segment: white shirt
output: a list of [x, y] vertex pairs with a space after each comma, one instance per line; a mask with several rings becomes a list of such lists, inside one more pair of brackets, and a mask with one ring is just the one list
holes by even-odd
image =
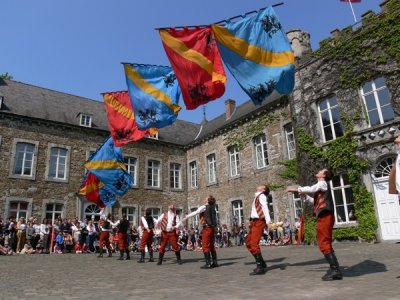
[[399, 197], [400, 195], [400, 151], [398, 151], [398, 155], [396, 161], [396, 190], [398, 191]]
[[308, 194], [306, 200], [312, 203], [314, 202], [314, 198], [310, 196], [312, 195], [313, 196], [316, 192], [321, 191], [325, 192], [328, 189], [327, 182], [323, 180], [324, 181], [319, 181], [315, 184], [311, 186], [307, 186], [301, 187], [301, 186], [298, 188], [298, 192]]
[[20, 224], [19, 227], [20, 232], [21, 231], [25, 231], [26, 229], [26, 224]]
[[255, 204], [256, 199], [259, 195], [259, 201], [261, 205], [265, 218], [267, 224], [271, 223], [267, 201], [267, 198], [265, 194], [260, 192], [256, 192], [255, 195], [255, 197], [252, 204], [251, 214], [251, 218], [260, 218], [260, 217], [257, 212]]
[[33, 226], [35, 234], [40, 234], [40, 225], [36, 224], [33, 225]]
[[[166, 231], [169, 232], [173, 230], [172, 228], [174, 226], [172, 225], [174, 220], [175, 214], [169, 210], [168, 209], [167, 215], [168, 213]], [[164, 212], [163, 215], [162, 213], [158, 219], [157, 219], [156, 223], [157, 225], [161, 225], [162, 221], [164, 217]], [[180, 226], [180, 220], [178, 216], [176, 214], [176, 223], [175, 228], [181, 227]]]
[[[143, 216], [142, 215], [141, 220], [142, 224], [145, 229], [148, 229], [149, 228], [148, 225], [146, 218]], [[156, 222], [158, 221], [153, 218], [153, 219], [154, 224], [158, 223]]]
[[40, 227], [40, 233], [41, 235], [48, 234], [49, 234], [49, 229], [47, 224], [41, 224]]
[[96, 233], [96, 229], [94, 225], [93, 224], [91, 225], [87, 225], [88, 236], [89, 235], [94, 235], [92, 234]]
[[189, 218], [195, 216], [205, 211], [206, 209], [206, 205], [201, 205], [203, 206], [200, 206], [197, 210], [192, 212], [185, 217]]

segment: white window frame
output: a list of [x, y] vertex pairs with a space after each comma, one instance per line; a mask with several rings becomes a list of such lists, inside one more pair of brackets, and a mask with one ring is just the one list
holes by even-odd
[[197, 162], [198, 161], [194, 160], [190, 162], [189, 163], [189, 183], [191, 188], [198, 188], [198, 173]]
[[[147, 158], [146, 161], [146, 187], [150, 189], [161, 189], [162, 187], [162, 161], [159, 159]], [[157, 169], [153, 164], [150, 167], [149, 163], [153, 163], [157, 161], [159, 165]], [[151, 183], [149, 186], [149, 180], [150, 170], [151, 172]], [[155, 183], [155, 181], [157, 181], [157, 185], [153, 183]]]
[[[158, 206], [147, 206], [146, 205], [145, 210], [150, 209], [151, 211], [151, 215], [154, 219], [158, 219], [161, 215], [163, 213], [162, 211], [162, 207]], [[157, 209], [158, 213], [156, 215], [156, 211]]]
[[[11, 203], [23, 203], [21, 202], [27, 203], [27, 209], [22, 211], [26, 211], [26, 217], [25, 219], [29, 218], [31, 215], [33, 202], [33, 198], [25, 198], [17, 197], [9, 196], [11, 197], [6, 197], [4, 209], [4, 219], [8, 219], [10, 216], [12, 211], [14, 211], [15, 210], [11, 210]], [[19, 219], [19, 212], [17, 208], [17, 216]], [[20, 207], [20, 204], [17, 206]]]
[[[334, 204], [335, 222], [336, 225], [351, 224], [357, 223], [357, 221], [356, 220], [352, 221], [349, 220], [348, 209], [348, 205], [350, 204], [354, 204], [355, 199], [351, 199], [354, 201], [350, 203], [348, 203], [348, 199], [346, 198], [345, 189], [347, 188], [351, 188], [351, 184], [344, 185], [343, 174], [339, 175], [336, 176], [340, 176], [340, 186], [338, 187], [333, 187], [333, 181], [331, 180], [329, 184], [330, 184], [332, 199]], [[346, 220], [342, 221], [338, 221], [337, 208], [336, 202], [335, 200], [335, 196], [334, 191], [337, 190], [341, 190], [342, 195], [343, 199], [344, 200], [342, 205], [339, 205], [344, 207], [344, 209]]]
[[92, 116], [87, 114], [82, 114], [81, 112], [80, 116], [80, 120], [79, 122], [80, 126], [89, 127], [91, 127], [92, 123]]
[[151, 139], [158, 140], [159, 138], [159, 133], [157, 132], [156, 134], [152, 136], [150, 135], [146, 135], [145, 137], [149, 139]]
[[217, 179], [216, 160], [216, 155], [215, 153], [211, 153], [206, 156], [207, 170], [207, 176], [208, 184], [213, 184], [217, 183]]
[[[182, 164], [180, 163], [174, 162], [170, 162], [169, 165], [169, 185], [170, 189], [175, 190], [182, 190]], [[178, 167], [178, 168], [175, 167], [179, 166]]]
[[285, 124], [284, 128], [286, 143], [287, 149], [288, 159], [292, 159], [296, 158], [296, 146], [295, 142], [294, 129], [292, 123], [290, 123], [286, 125]]
[[[264, 133], [257, 136], [253, 139], [254, 150], [255, 156], [255, 163], [256, 169], [261, 169], [266, 167], [269, 166], [268, 148], [267, 143], [266, 135]], [[261, 156], [261, 162], [259, 159], [259, 153]]]
[[[64, 218], [64, 213], [65, 207], [63, 203], [55, 202], [47, 202], [43, 203], [44, 207], [44, 213], [43, 217], [45, 218], [47, 215], [48, 214], [52, 214], [51, 223], [54, 224], [56, 214], [58, 214], [62, 217], [60, 218]], [[56, 205], [60, 205], [62, 206], [61, 210], [56, 210]], [[52, 205], [53, 207], [53, 209], [52, 210], [48, 210], [47, 207], [48, 205]]]
[[[48, 144], [47, 155], [47, 162], [46, 166], [45, 177], [46, 181], [61, 182], [68, 183], [69, 179], [70, 159], [71, 152], [71, 148], [70, 146], [62, 145], [51, 143]], [[66, 150], [65, 167], [64, 174], [64, 178], [56, 178], [50, 177], [50, 173], [51, 153], [53, 148], [57, 148], [64, 149]], [[57, 161], [58, 163], [58, 158]]]
[[[36, 174], [37, 159], [39, 142], [30, 140], [20, 139], [16, 138], [13, 142], [11, 158], [10, 164], [9, 177], [12, 178], [18, 178], [30, 180], [35, 180]], [[29, 175], [25, 175], [17, 174], [16, 175], [15, 170], [17, 159], [17, 144], [20, 144], [18, 143], [30, 144], [34, 146], [34, 151], [33, 151], [31, 167], [31, 174]]]
[[[138, 188], [139, 184], [138, 180], [139, 180], [138, 176], [138, 172], [139, 160], [137, 157], [133, 156], [126, 156], [124, 157], [124, 161], [126, 168], [127, 172], [132, 176], [133, 182], [132, 188]], [[131, 160], [133, 160], [136, 162], [132, 163], [131, 164]], [[132, 169], [133, 167], [133, 171]]]
[[[190, 220], [190, 225], [194, 227], [194, 228], [200, 225], [200, 221], [198, 213], [197, 215], [196, 215], [192, 218]], [[197, 207], [191, 207], [190, 209], [190, 213], [195, 211], [199, 208]]]
[[[232, 218], [233, 218], [236, 217], [237, 217], [237, 225], [242, 226], [240, 225], [244, 223], [244, 211], [243, 200], [240, 199], [234, 200], [231, 202], [232, 214]], [[233, 223], [233, 219], [232, 219], [232, 223]]]
[[[292, 193], [293, 204], [294, 218], [300, 218], [300, 214], [297, 213], [299, 209], [300, 211], [300, 208], [302, 212], [303, 208], [303, 201], [300, 197], [298, 193], [296, 192], [297, 193]], [[295, 204], [300, 203], [299, 207]]]
[[[392, 106], [391, 107], [393, 111], [393, 108], [390, 100], [388, 104], [381, 106], [379, 97], [378, 96], [378, 92], [382, 90], [387, 89], [386, 80], [384, 77], [379, 77], [368, 81], [364, 82], [362, 86], [360, 88], [360, 92], [361, 96], [366, 112], [368, 116], [368, 127], [372, 127], [370, 120], [370, 117], [366, 102], [365, 97], [371, 94], [374, 94], [375, 103], [379, 118], [379, 124], [373, 125], [374, 126], [378, 126], [385, 123], [383, 119], [382, 111], [382, 107], [388, 106]], [[371, 82], [372, 84], [372, 90], [366, 93], [364, 93], [363, 89], [363, 85], [367, 82]], [[377, 89], [376, 86], [375, 81], [379, 78], [383, 78], [385, 81], [385, 85]], [[396, 114], [394, 112], [394, 118], [396, 118]], [[390, 91], [388, 89], [389, 95], [390, 95]]]
[[[326, 142], [333, 140], [334, 140], [338, 137], [335, 130], [334, 125], [337, 123], [333, 123], [332, 113], [332, 109], [336, 108], [336, 106], [339, 110], [339, 114], [340, 113], [339, 104], [336, 95], [334, 95], [330, 97], [323, 100], [319, 102], [317, 106], [318, 108], [319, 118], [321, 126], [323, 141]], [[332, 133], [332, 137], [333, 136], [331, 140], [327, 140], [325, 134], [324, 126], [322, 118], [322, 113], [326, 112], [327, 110], [329, 117], [329, 125], [331, 129]], [[325, 101], [327, 102], [327, 108], [321, 111], [320, 104]], [[329, 100], [333, 99], [331, 98], [336, 98], [336, 105], [332, 106], [331, 105]], [[341, 124], [343, 133], [344, 133], [344, 130], [343, 125], [341, 119], [341, 114], [339, 117], [339, 122], [336, 122]]]
[[240, 167], [241, 169], [240, 160], [240, 153], [238, 148], [239, 147], [235, 145], [233, 146], [228, 147], [229, 167], [229, 175], [231, 178], [234, 177], [238, 177], [242, 174], [241, 173]]
[[[135, 206], [127, 205], [122, 207], [121, 208], [121, 219], [123, 214], [126, 214], [127, 218], [130, 223], [130, 225], [137, 225], [137, 214], [138, 216], [137, 207]], [[129, 212], [129, 210], [132, 210], [133, 208], [133, 213]]]

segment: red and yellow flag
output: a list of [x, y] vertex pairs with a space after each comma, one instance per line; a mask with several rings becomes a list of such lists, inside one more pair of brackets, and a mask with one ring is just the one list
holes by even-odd
[[92, 202], [98, 206], [98, 207], [103, 208], [105, 207], [104, 203], [101, 201], [100, 196], [100, 188], [105, 185], [95, 176], [95, 175], [90, 172], [88, 172], [80, 190], [79, 189], [78, 194], [85, 196], [88, 201]]
[[147, 135], [155, 135], [158, 131], [152, 128], [144, 131], [138, 129], [135, 121], [129, 94], [126, 90], [121, 92], [112, 92], [103, 94], [110, 130], [115, 146], [120, 147], [131, 142], [137, 141], [143, 138]]
[[190, 110], [207, 103], [222, 96], [225, 91], [226, 76], [219, 51], [212, 31], [210, 27], [205, 28], [185, 29], [179, 31], [174, 29], [160, 30], [160, 34], [164, 48], [173, 68], [181, 89], [186, 108]]

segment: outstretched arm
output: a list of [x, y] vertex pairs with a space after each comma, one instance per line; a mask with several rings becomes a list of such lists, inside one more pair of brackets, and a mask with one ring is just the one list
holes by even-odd
[[192, 212], [184, 217], [182, 221], [188, 220], [187, 219], [195, 216], [205, 211], [206, 210], [206, 206], [205, 205], [201, 205], [203, 206], [200, 206], [197, 210]]

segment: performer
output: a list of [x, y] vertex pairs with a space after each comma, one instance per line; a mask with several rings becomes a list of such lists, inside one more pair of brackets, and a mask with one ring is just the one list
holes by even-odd
[[[197, 210], [191, 213], [184, 218], [183, 221], [196, 215], [200, 214], [200, 222], [203, 226], [202, 233], [202, 248], [204, 255], [206, 264], [200, 268], [204, 269], [208, 269], [218, 267], [217, 256], [215, 248], [215, 226], [217, 226], [216, 201], [214, 197], [211, 195], [205, 198], [205, 205], [200, 206]], [[211, 256], [212, 258], [212, 264], [211, 261]]]
[[99, 258], [103, 257], [104, 249], [103, 251], [104, 244], [108, 250], [108, 257], [112, 257], [112, 252], [110, 243], [109, 239], [111, 230], [111, 224], [110, 222], [111, 214], [106, 215], [108, 216], [102, 215], [101, 214], [101, 219], [99, 223], [100, 229], [100, 239], [99, 244], [100, 252], [98, 256]]
[[154, 262], [152, 245], [154, 233], [153, 231], [156, 220], [151, 216], [151, 209], [146, 209], [145, 216], [142, 216], [141, 221], [142, 225], [142, 238], [141, 238], [139, 250], [140, 250], [140, 258], [137, 263], [144, 263], [145, 261], [145, 247], [147, 246], [150, 258], [149, 257], [149, 262]]
[[400, 135], [399, 135], [395, 138], [394, 142], [396, 147], [397, 154], [398, 153], [395, 163], [392, 168], [390, 173], [389, 180], [389, 194], [397, 194], [399, 197], [399, 205], [400, 203]]
[[316, 175], [317, 183], [312, 186], [296, 187], [289, 187], [285, 190], [288, 192], [299, 192], [303, 197], [306, 196], [306, 200], [314, 204], [314, 212], [317, 217], [317, 238], [319, 249], [324, 255], [330, 266], [330, 268], [326, 274], [322, 278], [323, 281], [342, 280], [342, 275], [339, 268], [339, 264], [332, 246], [332, 233], [335, 220], [334, 213], [334, 206], [330, 190], [327, 182], [333, 178], [333, 174], [331, 170], [327, 168], [325, 168], [318, 171]]
[[161, 265], [162, 263], [165, 252], [165, 250], [168, 240], [172, 248], [175, 253], [177, 260], [177, 262], [180, 266], [182, 263], [179, 247], [177, 243], [177, 236], [176, 229], [180, 227], [179, 217], [176, 215], [174, 205], [172, 204], [168, 206], [168, 211], [163, 213], [156, 221], [157, 226], [161, 226], [162, 234], [161, 240], [161, 244], [159, 250], [159, 256], [157, 265]]
[[124, 250], [126, 253], [126, 260], [130, 260], [129, 246], [128, 241], [128, 232], [130, 228], [130, 223], [128, 219], [127, 221], [127, 217], [126, 214], [122, 214], [122, 219], [114, 223], [110, 220], [108, 220], [114, 228], [118, 226], [118, 234], [117, 232], [118, 238], [118, 244], [119, 248], [120, 256], [117, 260], [123, 260], [124, 258]]
[[267, 266], [262, 256], [261, 251], [259, 244], [265, 227], [271, 222], [267, 202], [267, 197], [269, 193], [269, 188], [265, 185], [259, 185], [253, 201], [252, 206], [250, 220], [249, 232], [246, 241], [246, 246], [250, 252], [254, 256], [256, 263], [256, 267], [250, 275], [260, 275], [265, 274], [267, 270]]

